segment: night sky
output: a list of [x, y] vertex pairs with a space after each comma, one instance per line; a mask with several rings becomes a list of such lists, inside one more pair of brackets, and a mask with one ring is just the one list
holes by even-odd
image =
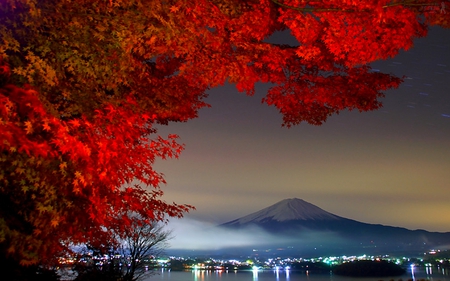
[[300, 198], [334, 214], [363, 222], [405, 227], [411, 229], [425, 229], [431, 231], [450, 231], [450, 30], [432, 28], [426, 38], [417, 39], [413, 48], [387, 61], [375, 62], [372, 67], [381, 71], [407, 77], [399, 89], [388, 91], [383, 101], [384, 107], [376, 111], [362, 113], [356, 112], [346, 112], [333, 116], [323, 126], [313, 126], [305, 123], [289, 129], [281, 126], [282, 118], [276, 109], [260, 103], [268, 85], [258, 85], [255, 97], [249, 97], [229, 85], [211, 90], [207, 101], [213, 107], [200, 110], [199, 118], [183, 123], [174, 123], [159, 130], [162, 136], [172, 133], [178, 134], [186, 148], [178, 160], [159, 161], [156, 166], [157, 170], [164, 173], [168, 183], [163, 188], [165, 201], [194, 205], [198, 209], [188, 214], [187, 218], [215, 224], [223, 223], [259, 210], [287, 198]]

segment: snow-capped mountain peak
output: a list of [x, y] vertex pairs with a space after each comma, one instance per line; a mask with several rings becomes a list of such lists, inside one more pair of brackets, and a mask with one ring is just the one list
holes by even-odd
[[240, 218], [229, 223], [232, 224], [244, 224], [254, 222], [260, 222], [270, 220], [281, 222], [295, 220], [335, 220], [341, 218], [328, 212], [316, 206], [301, 199], [295, 198], [285, 199], [273, 205], [256, 212]]

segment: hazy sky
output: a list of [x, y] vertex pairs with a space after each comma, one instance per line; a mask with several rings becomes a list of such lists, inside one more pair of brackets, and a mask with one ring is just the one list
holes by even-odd
[[229, 86], [214, 89], [207, 100], [213, 107], [201, 110], [199, 118], [183, 123], [174, 123], [160, 130], [160, 134], [177, 133], [186, 147], [179, 160], [159, 161], [156, 168], [165, 174], [168, 184], [163, 187], [165, 194], [163, 199], [169, 202], [192, 204], [197, 208], [186, 217], [215, 224], [226, 222], [259, 210], [287, 198], [300, 198], [336, 215], [364, 222], [406, 227], [410, 229], [424, 229], [432, 231], [450, 231], [450, 30], [433, 28], [428, 37], [416, 40], [414, 48], [388, 61], [373, 63], [373, 69], [408, 77], [399, 89], [387, 92], [383, 108], [372, 112], [345, 112], [330, 118], [322, 127], [303, 124], [288, 129], [281, 127], [282, 120], [276, 109], [260, 103], [268, 86], [259, 85], [255, 97], [248, 97]]

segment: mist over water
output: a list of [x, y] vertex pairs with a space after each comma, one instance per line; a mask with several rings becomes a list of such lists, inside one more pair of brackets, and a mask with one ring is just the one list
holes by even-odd
[[193, 250], [202, 250], [219, 249], [233, 247], [242, 247], [256, 245], [263, 245], [275, 242], [289, 243], [293, 241], [292, 239], [277, 236], [270, 234], [263, 230], [255, 226], [238, 230], [227, 229], [207, 222], [204, 222], [187, 218], [176, 220], [174, 220], [169, 223], [169, 227], [173, 232], [173, 238], [170, 242], [170, 248], [176, 249]]
[[172, 230], [172, 238], [169, 242], [170, 245], [168, 251], [171, 252], [178, 250], [207, 251], [227, 250], [235, 253], [241, 251], [254, 249], [259, 250], [266, 250], [270, 249], [279, 251], [287, 249], [297, 252], [312, 251], [321, 249], [326, 250], [327, 248], [346, 245], [350, 242], [343, 239], [339, 239], [334, 233], [330, 232], [309, 231], [305, 229], [294, 235], [285, 236], [278, 234], [272, 234], [256, 226], [251, 226], [239, 229], [232, 229], [215, 225], [211, 223], [201, 221], [187, 218], [172, 220], [168, 225], [168, 229]]

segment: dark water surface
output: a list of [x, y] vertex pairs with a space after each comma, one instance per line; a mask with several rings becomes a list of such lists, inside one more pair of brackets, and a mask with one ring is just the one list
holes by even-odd
[[161, 271], [143, 280], [147, 281], [230, 281], [348, 281], [346, 280], [355, 281], [400, 281], [398, 280], [407, 281], [409, 280], [414, 281], [426, 280], [433, 281], [450, 281], [449, 270], [440, 268], [428, 267], [409, 269], [405, 275], [392, 277], [362, 278], [337, 276], [330, 273], [310, 273], [295, 271], [276, 270], [242, 271], [207, 271], [203, 270], [183, 271]]

